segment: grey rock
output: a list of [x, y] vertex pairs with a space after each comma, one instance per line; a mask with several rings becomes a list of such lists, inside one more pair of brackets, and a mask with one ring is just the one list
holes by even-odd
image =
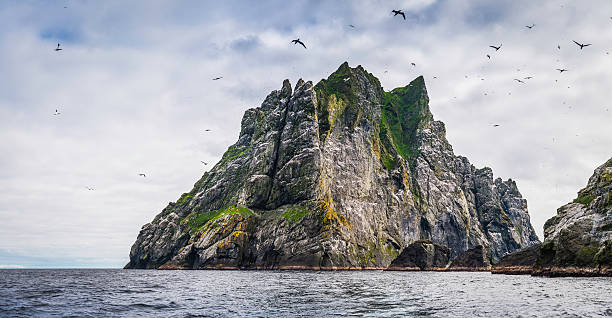
[[238, 141], [227, 150], [220, 161], [195, 184], [192, 190], [167, 207], [150, 223], [144, 226], [133, 246], [127, 268], [387, 268], [405, 247], [418, 240], [429, 240], [436, 244], [449, 247], [451, 258], [479, 244], [491, 249], [491, 258], [497, 259], [510, 252], [539, 242], [530, 223], [526, 203], [512, 180], [494, 179], [490, 168], [475, 169], [465, 157], [455, 156], [446, 138], [444, 124], [433, 119], [423, 78], [419, 77], [406, 86], [385, 92], [376, 78], [361, 67], [351, 68], [344, 62], [337, 71], [315, 85], [300, 79], [293, 90], [287, 79], [280, 89], [269, 94], [260, 107], [245, 111]]
[[494, 274], [510, 274], [514, 275], [523, 274], [531, 274], [534, 266], [540, 254], [541, 243], [513, 252], [503, 257], [500, 262], [494, 265], [490, 271]]
[[429, 241], [417, 241], [407, 246], [401, 253], [399, 256], [392, 261], [388, 269], [389, 270], [412, 270], [416, 269], [423, 270], [439, 269], [440, 270], [446, 267], [450, 260], [450, 250], [448, 247], [439, 245]]
[[578, 197], [571, 202], [559, 208], [556, 215], [546, 222], [544, 228], [545, 239], [542, 245], [539, 257], [534, 270], [534, 275], [563, 276], [590, 276], [603, 275], [612, 276], [612, 158], [595, 170], [586, 187], [578, 192]]
[[479, 245], [464, 252], [454, 259], [450, 266], [450, 270], [460, 270], [483, 269], [488, 269], [491, 265], [490, 260], [489, 253], [485, 247], [481, 245]]

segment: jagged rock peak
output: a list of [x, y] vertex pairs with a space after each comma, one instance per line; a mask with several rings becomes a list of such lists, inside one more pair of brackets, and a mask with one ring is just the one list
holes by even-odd
[[327, 78], [316, 83], [299, 80], [293, 90], [288, 80], [284, 81], [281, 89], [270, 92], [260, 107], [248, 109], [243, 116], [238, 141], [229, 147], [220, 161], [195, 184], [193, 189], [168, 206], [150, 223], [144, 226], [132, 248], [128, 268], [386, 268], [408, 245], [424, 239], [448, 248], [451, 259], [474, 246], [483, 246], [493, 260], [515, 250], [539, 242], [530, 223], [526, 204], [513, 181], [494, 180], [491, 169], [475, 169], [465, 157], [455, 156], [446, 138], [444, 124], [433, 119], [423, 77], [418, 77], [408, 85], [385, 92], [378, 79], [360, 66], [352, 68], [345, 62]]

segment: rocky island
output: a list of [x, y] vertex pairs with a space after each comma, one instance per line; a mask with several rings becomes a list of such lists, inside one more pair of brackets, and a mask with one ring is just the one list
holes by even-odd
[[540, 249], [540, 253], [534, 267], [533, 275], [558, 276], [612, 276], [612, 157], [607, 162], [595, 169], [594, 173], [589, 179], [587, 186], [578, 192], [578, 198], [558, 209], [557, 215], [546, 221], [544, 228], [545, 239]]
[[578, 192], [578, 197], [571, 202], [557, 209], [557, 215], [546, 221], [544, 228], [545, 241], [540, 245], [536, 245], [510, 254], [503, 258], [501, 262], [492, 269], [492, 273], [515, 274], [529, 274], [540, 276], [612, 276], [612, 158], [596, 169], [590, 178], [586, 187]]
[[[331, 75], [315, 84], [300, 79], [293, 88], [287, 79], [281, 88], [270, 93], [260, 107], [248, 109], [243, 116], [238, 141], [229, 147], [219, 162], [175, 202], [171, 203], [149, 223], [143, 226], [131, 250], [128, 268], [173, 269], [384, 269], [393, 263], [395, 268], [413, 266], [420, 268], [439, 267], [476, 246], [483, 265], [500, 259], [506, 254], [539, 243], [530, 221], [526, 203], [513, 180], [494, 179], [491, 168], [476, 169], [465, 157], [455, 155], [445, 136], [445, 125], [433, 118], [423, 77], [417, 78], [404, 87], [384, 91], [378, 79], [359, 66], [352, 68], [345, 62]], [[421, 255], [422, 261], [415, 262], [409, 255]], [[436, 257], [422, 256], [430, 250]]]

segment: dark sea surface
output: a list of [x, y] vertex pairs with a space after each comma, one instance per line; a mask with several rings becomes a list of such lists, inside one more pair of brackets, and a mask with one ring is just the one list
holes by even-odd
[[288, 316], [309, 317], [359, 316], [378, 317], [583, 317], [612, 316], [612, 278], [547, 278], [524, 276], [493, 275], [487, 272], [404, 272], [358, 271], [316, 272], [312, 271], [185, 271], [68, 269], [64, 270], [0, 270], [0, 317], [284, 317]]

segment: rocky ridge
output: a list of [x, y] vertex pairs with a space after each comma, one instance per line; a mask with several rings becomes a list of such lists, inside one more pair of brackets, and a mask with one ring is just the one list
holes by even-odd
[[198, 269], [214, 268], [303, 269], [353, 269], [386, 268], [408, 245], [424, 239], [448, 248], [451, 259], [472, 247], [483, 246], [494, 261], [511, 252], [539, 242], [530, 223], [526, 203], [513, 180], [494, 179], [491, 168], [476, 169], [465, 157], [456, 156], [446, 138], [444, 124], [433, 119], [423, 77], [419, 77], [406, 86], [385, 92], [376, 78], [361, 67], [351, 68], [344, 62], [337, 71], [315, 85], [300, 79], [294, 89], [286, 79], [281, 89], [271, 92], [260, 107], [248, 109], [243, 116], [238, 141], [227, 150], [220, 161], [195, 184], [193, 189], [168, 206], [141, 230], [131, 250], [127, 268]]

